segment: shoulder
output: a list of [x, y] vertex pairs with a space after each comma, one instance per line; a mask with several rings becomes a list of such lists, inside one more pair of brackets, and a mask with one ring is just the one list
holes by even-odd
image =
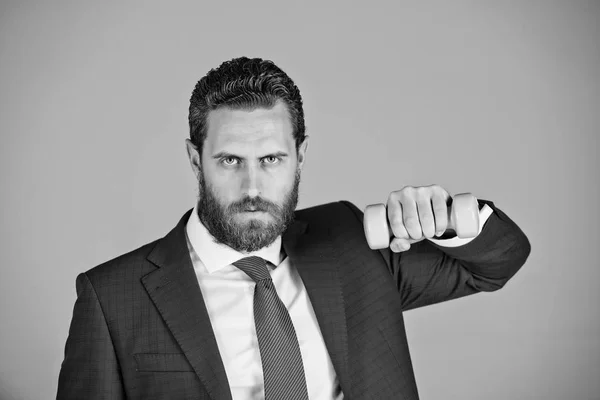
[[329, 230], [348, 230], [363, 229], [362, 218], [363, 220], [363, 212], [355, 205], [349, 201], [345, 200], [341, 200], [335, 202], [327, 203], [296, 211], [296, 218], [306, 222], [311, 226]]
[[351, 215], [350, 213], [354, 214], [358, 218], [362, 218], [362, 213], [358, 208], [358, 207], [349, 201], [345, 200], [339, 200], [339, 201], [322, 204], [299, 210], [295, 212], [297, 218], [308, 221], [325, 219], [326, 220], [341, 218], [345, 218]]
[[[155, 264], [148, 259], [149, 255], [164, 241], [167, 241], [169, 245], [178, 247], [172, 250], [177, 252], [181, 244], [181, 238], [185, 238], [184, 230], [192, 209], [190, 209], [181, 217], [179, 221], [166, 235], [104, 262], [84, 272], [92, 282], [109, 281], [113, 283], [118, 281], [135, 279], [139, 281], [141, 277], [157, 268]], [[185, 239], [183, 239], [183, 247], [186, 248]]]
[[156, 268], [146, 258], [152, 251], [160, 239], [158, 239], [106, 261], [87, 270], [85, 273], [92, 282], [100, 283], [102, 281], [118, 281], [126, 277], [140, 277]]

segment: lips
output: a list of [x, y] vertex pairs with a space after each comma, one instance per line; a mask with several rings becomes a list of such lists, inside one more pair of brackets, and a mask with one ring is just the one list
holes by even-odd
[[247, 207], [243, 209], [243, 211], [248, 212], [254, 212], [258, 211], [261, 212], [265, 212], [266, 210], [266, 209], [262, 207], [255, 206], [253, 207]]
[[260, 208], [247, 208], [240, 211], [243, 213], [266, 213], [267, 211]]

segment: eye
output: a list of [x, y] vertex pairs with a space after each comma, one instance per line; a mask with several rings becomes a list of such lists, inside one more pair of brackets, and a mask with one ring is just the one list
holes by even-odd
[[264, 158], [264, 160], [269, 164], [274, 164], [278, 162], [279, 162], [280, 159], [278, 157], [273, 156], [269, 156]]
[[222, 163], [229, 166], [234, 165], [237, 161], [237, 159], [233, 157], [227, 157], [223, 159], [222, 158]]

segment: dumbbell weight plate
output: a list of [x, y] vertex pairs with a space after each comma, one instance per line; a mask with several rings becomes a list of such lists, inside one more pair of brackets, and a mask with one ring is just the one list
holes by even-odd
[[383, 249], [389, 247], [390, 243], [390, 237], [386, 206], [383, 204], [372, 204], [365, 207], [363, 222], [364, 220], [364, 228], [365, 234], [369, 247], [374, 250]]
[[459, 238], [468, 238], [475, 237], [479, 232], [479, 210], [477, 198], [470, 193], [456, 194], [452, 199], [452, 204], [450, 216], [452, 226]]

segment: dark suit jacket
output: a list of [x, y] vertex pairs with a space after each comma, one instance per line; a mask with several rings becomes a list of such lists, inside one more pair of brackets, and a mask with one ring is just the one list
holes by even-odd
[[[488, 201], [479, 199], [480, 206], [485, 202], [494, 210], [479, 236], [466, 245], [454, 248], [442, 248], [427, 240], [413, 244], [408, 252], [394, 253], [388, 249], [377, 251], [369, 249], [364, 236], [361, 211], [349, 202], [342, 201], [296, 211], [296, 221], [283, 235], [282, 246], [301, 276], [313, 306], [330, 356], [346, 399], [419, 399], [403, 321], [403, 311], [453, 299], [483, 291], [489, 292], [502, 288], [524, 263], [530, 252], [530, 244], [526, 236], [510, 218]], [[191, 209], [166, 236], [78, 275], [76, 281], [77, 296], [59, 378], [57, 399], [231, 399], [230, 389], [208, 314], [186, 244], [185, 227]]]

